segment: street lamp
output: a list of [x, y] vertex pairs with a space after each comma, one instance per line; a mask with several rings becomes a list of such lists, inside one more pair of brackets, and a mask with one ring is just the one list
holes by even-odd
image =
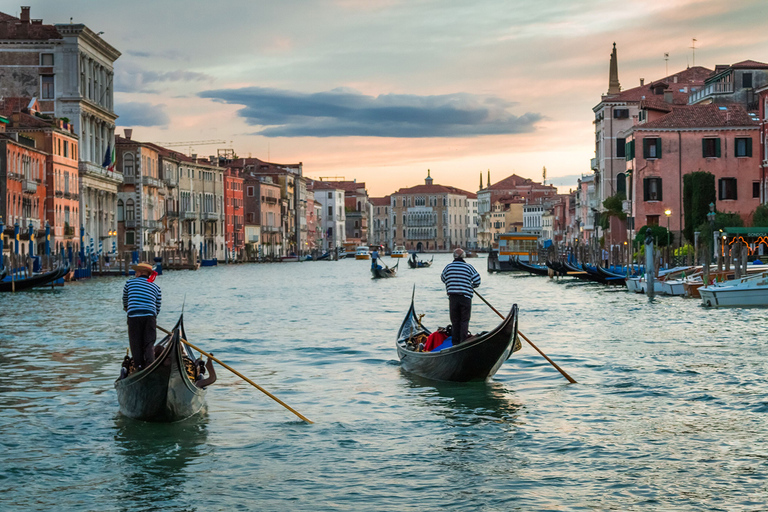
[[667, 263], [669, 266], [670, 262], [670, 217], [672, 212], [669, 208], [664, 211], [667, 218], [667, 232], [668, 230], [667, 236], [668, 240], [667, 241]]

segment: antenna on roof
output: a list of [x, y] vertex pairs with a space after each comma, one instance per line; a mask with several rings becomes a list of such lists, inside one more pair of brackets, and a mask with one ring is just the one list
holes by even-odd
[[665, 52], [664, 54], [665, 66], [665, 76], [669, 76], [668, 69], [669, 52]]
[[693, 38], [692, 41], [692, 46], [690, 47], [692, 50], [692, 64], [694, 68], [695, 66], [695, 48], [696, 50], [695, 44], [697, 41], [697, 39]]

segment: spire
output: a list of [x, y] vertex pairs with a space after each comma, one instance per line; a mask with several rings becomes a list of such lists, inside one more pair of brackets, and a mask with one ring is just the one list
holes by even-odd
[[479, 190], [482, 190], [483, 188], [483, 180], [482, 173], [480, 173], [480, 185]]
[[428, 168], [428, 175], [426, 179], [425, 180], [425, 184], [428, 185], [432, 185], [433, 180], [430, 175], [430, 171]]
[[613, 45], [613, 49], [611, 55], [609, 77], [609, 83], [608, 94], [617, 94], [621, 92], [621, 89], [618, 77], [618, 70], [617, 57], [616, 44], [614, 41]]
[[490, 171], [488, 168], [487, 186], [488, 187], [492, 186], [491, 185], [491, 182]]

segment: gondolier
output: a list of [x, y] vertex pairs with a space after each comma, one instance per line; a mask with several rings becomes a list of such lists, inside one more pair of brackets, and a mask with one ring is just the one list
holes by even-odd
[[138, 371], [154, 361], [154, 344], [156, 340], [156, 318], [159, 313], [161, 305], [161, 289], [154, 283], [153, 268], [149, 263], [140, 263], [131, 267], [136, 273], [136, 277], [130, 280], [125, 284], [123, 292], [123, 303], [124, 309], [127, 313], [127, 319], [130, 349], [133, 356], [134, 366]]
[[464, 261], [465, 251], [458, 247], [453, 254], [454, 260], [445, 267], [441, 275], [441, 279], [446, 286], [446, 290], [449, 298], [449, 310], [452, 327], [452, 344], [457, 345], [467, 338], [473, 294], [473, 289], [479, 286], [481, 282], [480, 276], [474, 267]]

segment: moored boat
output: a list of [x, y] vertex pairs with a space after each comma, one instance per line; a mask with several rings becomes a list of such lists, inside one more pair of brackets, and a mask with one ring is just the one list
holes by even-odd
[[724, 307], [768, 307], [768, 271], [734, 280], [700, 287], [698, 290], [704, 306], [717, 308]]
[[404, 258], [408, 256], [408, 252], [405, 248], [404, 246], [396, 246], [392, 251], [390, 255], [393, 258]]
[[20, 291], [38, 287], [45, 286], [65, 276], [69, 271], [69, 265], [65, 264], [49, 272], [33, 275], [30, 277], [18, 279], [13, 276], [4, 275], [0, 281], [0, 292], [5, 292]]
[[397, 335], [396, 346], [402, 367], [406, 371], [431, 380], [465, 382], [486, 380], [493, 376], [512, 353], [520, 350], [521, 344], [517, 337], [518, 311], [517, 305], [513, 305], [509, 313], [503, 321], [491, 331], [474, 336], [457, 345], [439, 351], [427, 352], [419, 352], [412, 349], [413, 338], [422, 335], [432, 334], [421, 322], [415, 311], [413, 296], [411, 305]]
[[356, 260], [369, 260], [370, 258], [369, 250], [367, 246], [360, 246], [356, 248], [355, 257]]
[[148, 366], [114, 382], [121, 414], [134, 419], [156, 422], [172, 422], [182, 420], [199, 412], [204, 406], [205, 389], [198, 388], [187, 371], [188, 364], [194, 361], [194, 354], [182, 343], [181, 338], [186, 339], [182, 315], [170, 335], [162, 339], [158, 344], [163, 347], [162, 353]]

